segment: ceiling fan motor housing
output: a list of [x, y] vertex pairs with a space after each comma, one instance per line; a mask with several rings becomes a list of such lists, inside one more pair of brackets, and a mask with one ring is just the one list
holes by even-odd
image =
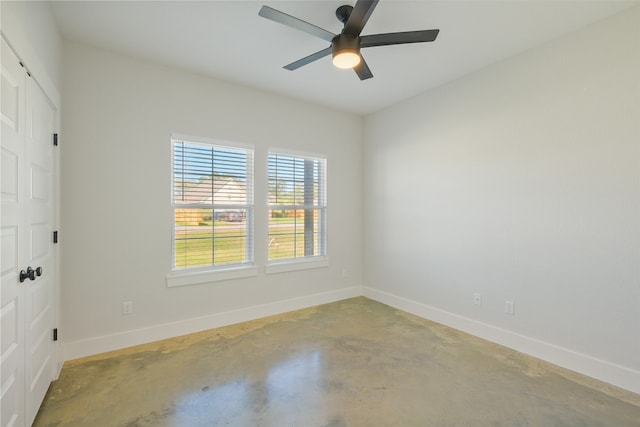
[[334, 56], [341, 52], [346, 51], [350, 51], [358, 53], [360, 50], [360, 37], [347, 34], [338, 34], [332, 41], [332, 52], [333, 56]]

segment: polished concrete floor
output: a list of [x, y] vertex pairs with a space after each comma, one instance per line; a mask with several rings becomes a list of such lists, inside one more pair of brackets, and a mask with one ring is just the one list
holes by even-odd
[[640, 396], [617, 389], [505, 348], [402, 312], [362, 297], [95, 356], [66, 363], [59, 379], [53, 383], [34, 425], [40, 426], [469, 426], [640, 426]]

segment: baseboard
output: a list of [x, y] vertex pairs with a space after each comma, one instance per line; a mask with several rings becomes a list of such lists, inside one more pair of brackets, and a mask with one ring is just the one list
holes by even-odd
[[362, 287], [356, 286], [268, 303], [199, 317], [132, 330], [86, 339], [63, 343], [63, 356], [65, 361], [79, 358], [137, 345], [170, 338], [214, 328], [224, 326], [309, 307], [317, 305], [329, 303], [362, 295]]
[[289, 299], [168, 323], [81, 340], [63, 343], [62, 348], [64, 360], [69, 360], [196, 332], [256, 319], [263, 317], [364, 295], [369, 298], [407, 312], [445, 325], [546, 361], [581, 374], [597, 379], [640, 395], [640, 372], [545, 342], [519, 334], [389, 293], [368, 287], [350, 287], [342, 289]]
[[368, 287], [363, 287], [363, 295], [369, 298], [420, 317], [425, 318], [504, 346], [598, 380], [605, 382], [640, 395], [640, 372], [545, 342], [525, 336], [500, 328], [398, 296]]

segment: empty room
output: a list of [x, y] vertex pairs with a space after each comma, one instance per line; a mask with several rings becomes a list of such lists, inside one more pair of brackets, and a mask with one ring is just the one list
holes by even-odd
[[0, 426], [640, 426], [640, 2], [611, 0], [406, 1], [402, 0], [196, 1], [1, 1], [2, 64]]

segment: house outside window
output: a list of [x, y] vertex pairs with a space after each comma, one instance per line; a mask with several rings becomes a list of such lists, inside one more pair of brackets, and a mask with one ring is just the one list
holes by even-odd
[[272, 149], [268, 155], [268, 240], [269, 238], [268, 259], [271, 265], [285, 262], [319, 260], [325, 260], [327, 256], [327, 244], [326, 159], [322, 156], [301, 154]]
[[172, 151], [172, 174], [173, 244], [172, 271], [221, 270], [240, 267], [253, 264], [253, 151], [251, 147], [191, 137], [175, 137], [171, 139]]

